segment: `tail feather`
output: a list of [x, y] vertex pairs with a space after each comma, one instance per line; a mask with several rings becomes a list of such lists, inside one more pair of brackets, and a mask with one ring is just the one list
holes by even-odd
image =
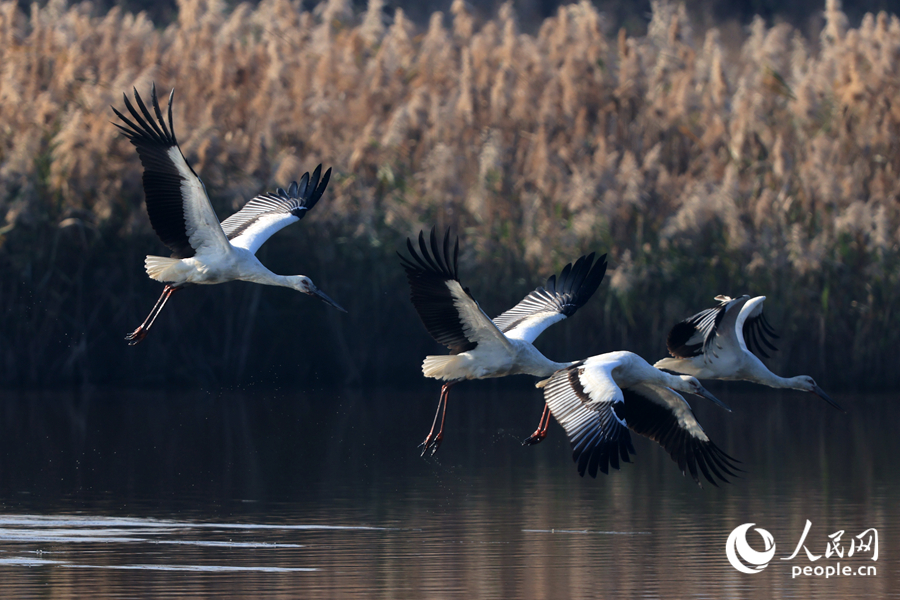
[[422, 372], [426, 377], [447, 380], [456, 378], [452, 374], [448, 372], [453, 366], [458, 357], [455, 355], [428, 355], [424, 360], [422, 366]]
[[165, 281], [164, 272], [171, 267], [178, 263], [179, 259], [167, 257], [148, 255], [145, 260], [145, 268], [147, 273], [150, 278], [159, 281]]

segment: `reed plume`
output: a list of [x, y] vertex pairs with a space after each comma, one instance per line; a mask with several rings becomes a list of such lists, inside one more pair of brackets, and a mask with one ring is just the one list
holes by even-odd
[[[533, 34], [521, 32], [509, 2], [492, 21], [478, 22], [459, 0], [420, 31], [399, 11], [387, 23], [379, 0], [357, 15], [346, 0], [330, 0], [308, 13], [289, 0], [263, 0], [255, 8], [212, 0], [180, 0], [177, 21], [166, 25], [115, 9], [97, 16], [88, 4], [49, 3], [22, 11], [16, 2], [0, 2], [0, 265], [6, 281], [26, 282], [4, 289], [4, 305], [24, 303], [27, 293], [73, 295], [78, 287], [48, 246], [77, 243], [60, 225], [73, 217], [86, 234], [77, 244], [116, 246], [152, 236], [141, 201], [140, 165], [131, 147], [113, 128], [109, 110], [131, 86], [176, 88], [175, 121], [182, 149], [204, 181], [222, 217], [256, 192], [282, 186], [318, 161], [336, 167], [326, 209], [316, 213], [318, 227], [284, 234], [319, 248], [344, 244], [323, 254], [323, 268], [351, 257], [366, 264], [389, 261], [390, 252], [405, 236], [435, 222], [465, 233], [471, 253], [463, 257], [510, 284], [528, 273], [550, 273], [585, 250], [609, 252], [615, 282], [600, 326], [583, 341], [598, 352], [626, 340], [648, 355], [663, 352], [663, 338], [640, 321], [619, 320], [609, 311], [654, 312], [672, 323], [719, 293], [765, 293], [782, 306], [785, 326], [820, 330], [816, 323], [842, 321], [834, 333], [818, 335], [811, 347], [787, 345], [781, 359], [826, 365], [824, 347], [858, 347], [862, 357], [852, 378], [877, 372], [881, 382], [898, 379], [877, 355], [899, 341], [897, 311], [887, 310], [900, 280], [900, 107], [896, 72], [900, 50], [900, 19], [884, 13], [866, 16], [858, 28], [850, 27], [838, 0], [827, 0], [821, 37], [814, 44], [787, 25], [754, 20], [738, 51], [727, 51], [718, 30], [697, 31], [683, 5], [656, 0], [646, 36], [615, 32], [588, 0], [562, 7]], [[8, 323], [0, 334], [6, 380], [22, 381], [53, 343], [20, 357], [12, 349], [27, 331], [22, 324]], [[51, 322], [41, 325], [58, 336], [85, 329], [82, 324]], [[91, 282], [103, 279], [100, 264], [78, 267]], [[67, 270], [80, 259], [103, 260], [98, 250], [65, 258]], [[884, 341], [861, 343], [866, 331], [883, 331]], [[381, 283], [401, 281], [392, 270]]]

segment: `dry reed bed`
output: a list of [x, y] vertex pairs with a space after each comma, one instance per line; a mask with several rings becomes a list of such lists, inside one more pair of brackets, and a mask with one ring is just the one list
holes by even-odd
[[[0, 4], [0, 244], [8, 307], [36, 293], [57, 317], [76, 295], [82, 303], [66, 353], [70, 371], [92, 346], [90, 329], [102, 326], [90, 299], [100, 293], [113, 309], [137, 317], [144, 305], [123, 308], [103, 283], [84, 286], [71, 276], [110, 281], [88, 262], [104, 260], [96, 245], [148, 236], [137, 157], [109, 122], [124, 90], [176, 87], [175, 124], [183, 150], [205, 182], [220, 212], [226, 213], [260, 190], [284, 184], [321, 161], [338, 173], [314, 224], [288, 235], [303, 237], [325, 267], [335, 268], [352, 256], [360, 275], [385, 262], [405, 236], [434, 223], [464, 232], [469, 283], [481, 291], [497, 278], [505, 285], [494, 297], [509, 301], [537, 280], [525, 273], [551, 271], [583, 250], [609, 251], [612, 289], [591, 313], [595, 323], [574, 345], [595, 352], [625, 345], [656, 358], [670, 322], [706, 305], [716, 293], [764, 293], [787, 334], [775, 366], [821, 371], [850, 361], [845, 373], [830, 379], [849, 385], [864, 377], [884, 386], [900, 377], [883, 353], [900, 340], [897, 311], [890, 306], [900, 284], [898, 183], [900, 22], [894, 15], [867, 15], [858, 29], [849, 28], [837, 0], [828, 0], [820, 39], [812, 43], [788, 26], [753, 22], [739, 51], [727, 52], [717, 30], [694, 32], [683, 6], [655, 1], [646, 37], [616, 36], [588, 1], [563, 7], [533, 35], [522, 34], [509, 4], [492, 20], [477, 24], [461, 0], [419, 32], [398, 10], [391, 24], [384, 23], [381, 0], [371, 0], [367, 12], [354, 16], [346, 0], [331, 0], [309, 14], [289, 0], [263, 0], [256, 9], [241, 4], [228, 14], [217, 0], [183, 0], [177, 21], [161, 29], [139, 14], [92, 15], [90, 5], [53, 1], [24, 15], [13, 1]], [[341, 360], [374, 369], [353, 347], [376, 341], [376, 335], [354, 341], [348, 332]], [[381, 279], [402, 299], [402, 276], [382, 265]], [[42, 324], [39, 310], [30, 310], [31, 327], [64, 333], [64, 325]], [[87, 249], [60, 267], [57, 246]], [[118, 267], [116, 280], [144, 290], [134, 275]], [[28, 364], [38, 364], [54, 344], [41, 343]], [[21, 370], [25, 361], [6, 353], [6, 367]], [[354, 284], [335, 281], [342, 294], [354, 294]], [[134, 264], [155, 245], [143, 242]], [[7, 329], [5, 345], [19, 343]], [[18, 336], [29, 335], [19, 318]]]

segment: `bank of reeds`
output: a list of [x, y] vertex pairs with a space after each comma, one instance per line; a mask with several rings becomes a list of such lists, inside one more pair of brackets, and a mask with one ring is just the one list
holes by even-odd
[[[394, 255], [406, 236], [433, 225], [457, 229], [463, 238], [462, 272], [486, 309], [495, 314], [581, 251], [609, 252], [609, 280], [584, 312], [549, 335], [543, 347], [558, 360], [627, 347], [652, 360], [664, 354], [665, 330], [676, 321], [711, 304], [715, 294], [764, 294], [782, 337], [772, 368], [787, 373], [805, 372], [835, 386], [890, 386], [900, 382], [893, 351], [900, 342], [900, 320], [894, 299], [900, 286], [899, 104], [900, 22], [894, 15], [867, 15], [858, 28], [849, 28], [837, 0], [828, 0], [820, 39], [808, 40], [788, 26], [752, 22], [743, 41], [722, 40], [718, 30], [694, 31], [683, 6], [656, 1], [645, 38], [612, 31], [588, 1], [564, 7], [534, 35], [522, 34], [509, 4], [488, 22], [476, 22], [461, 0], [420, 32], [398, 11], [387, 24], [380, 0], [370, 0], [368, 12], [353, 14], [346, 0], [330, 0], [310, 14], [289, 0], [263, 0], [256, 9], [241, 4], [228, 13], [217, 0], [182, 0], [177, 21], [167, 25], [116, 10], [95, 16], [89, 4], [50, 3], [25, 15], [13, 1], [0, 3], [0, 377], [4, 383], [262, 381], [287, 384], [317, 376], [321, 385], [416, 377], [421, 354], [434, 349], [407, 302], [405, 282]], [[124, 90], [147, 91], [152, 80], [163, 90], [175, 87], [175, 125], [181, 145], [223, 217], [255, 193], [285, 184], [322, 161], [336, 170], [325, 199], [309, 217], [274, 239], [263, 260], [278, 272], [307, 274], [352, 313], [340, 315], [286, 290], [262, 290], [238, 284], [177, 295], [148, 342], [129, 350], [120, 339], [149, 310], [159, 289], [142, 274], [142, 255], [162, 252], [145, 219], [137, 154], [109, 122]]]

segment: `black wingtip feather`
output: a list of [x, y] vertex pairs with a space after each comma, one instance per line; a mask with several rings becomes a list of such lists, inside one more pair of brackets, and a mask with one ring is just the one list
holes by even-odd
[[606, 271], [605, 253], [599, 261], [593, 262], [594, 252], [589, 255], [580, 257], [573, 263], [566, 264], [560, 273], [551, 275], [542, 286], [537, 288], [511, 309], [498, 316], [493, 322], [505, 333], [510, 331], [533, 316], [556, 312], [566, 317], [570, 317], [590, 299], [601, 283]]
[[320, 162], [320, 164], [316, 166], [310, 180], [311, 182], [310, 187], [315, 190], [321, 177], [322, 166]]
[[[274, 192], [260, 194], [249, 201], [237, 212], [221, 223], [223, 230], [230, 241], [246, 234], [253, 235], [255, 225], [267, 217], [278, 218], [289, 215], [301, 220], [316, 204], [324, 193], [328, 182], [326, 176], [315, 189], [309, 185], [310, 173], [305, 171], [298, 182], [293, 180], [286, 188], [278, 187]], [[282, 221], [282, 227], [291, 224], [291, 220]], [[266, 240], [256, 237], [260, 244]]]
[[676, 358], [689, 358], [697, 355], [702, 345], [698, 344], [687, 345], [688, 340], [693, 336], [696, 330], [694, 326], [686, 321], [681, 321], [671, 328], [667, 336], [666, 343], [670, 355]]
[[[450, 256], [451, 256], [449, 250], [450, 245], [450, 241], [449, 228], [445, 234], [443, 245], [443, 253], [445, 260], [449, 262]], [[456, 266], [455, 262], [457, 253], [455, 251], [454, 256], [454, 264], [447, 264], [449, 273], [455, 278], [456, 276]], [[457, 249], [458, 247], [458, 238], [457, 240]]]
[[[420, 231], [418, 239], [419, 247], [421, 253], [421, 257], [430, 268], [442, 274], [444, 273], [437, 265], [434, 259], [430, 256], [425, 238], [424, 232]], [[434, 232], [434, 228], [432, 228], [432, 235]]]
[[[156, 119], [163, 132], [165, 138], [170, 139], [174, 137], [168, 129], [157, 99], [155, 82], [153, 82], [151, 89], [151, 101], [156, 117]], [[171, 105], [171, 93], [170, 95], [169, 107]], [[174, 92], [174, 87], [172, 91]]]
[[[159, 126], [156, 121], [150, 113], [137, 90], [135, 88], [134, 93], [134, 98], [143, 116], [145, 121], [158, 137], [159, 141], [163, 142], [167, 140], [167, 137]], [[157, 103], [155, 86], [151, 88], [151, 103]]]
[[449, 270], [442, 255], [437, 238], [436, 227], [433, 227], [430, 234], [430, 245], [433, 257], [440, 271], [444, 273], [449, 273]]
[[702, 452], [696, 455], [697, 464], [706, 479], [712, 483], [715, 487], [719, 487], [715, 480], [711, 475], [705, 462], [706, 460]]
[[[717, 299], [723, 298], [716, 307], [706, 309], [674, 325], [667, 335], [666, 345], [670, 355], [676, 358], [691, 358], [702, 354], [708, 351], [716, 336], [718, 326], [725, 314], [725, 308], [732, 300], [724, 296], [717, 296]], [[702, 343], [687, 344], [696, 334], [702, 334]]]
[[[420, 232], [418, 238], [418, 250], [411, 237], [406, 242], [409, 258], [401, 255], [401, 264], [406, 272], [411, 291], [410, 298], [428, 332], [436, 341], [447, 346], [453, 355], [475, 348], [477, 343], [467, 338], [451, 289], [448, 285], [449, 280], [459, 284], [457, 277], [457, 265], [459, 249], [459, 240], [455, 243], [453, 260], [448, 256], [450, 232], [448, 228], [443, 244], [438, 243], [436, 229], [432, 227], [430, 244], [426, 242], [424, 231]], [[464, 292], [471, 297], [467, 288], [460, 286]]]
[[571, 289], [576, 290], [576, 294], [581, 293], [581, 288], [588, 274], [593, 262], [593, 253], [587, 257], [583, 256], [579, 258], [573, 266], [570, 273], [571, 281], [568, 286]]
[[[573, 269], [573, 263], [567, 263], [561, 272], [556, 279], [556, 284], [559, 290], [563, 290], [567, 289], [567, 284], [569, 276]], [[557, 292], [557, 289], [552, 290]]]
[[309, 172], [305, 172], [301, 177], [298, 186], [298, 196], [301, 197], [306, 196], [309, 188], [309, 182], [310, 176]]
[[781, 338], [776, 333], [774, 329], [768, 322], [765, 316], [765, 312], [760, 315], [760, 321], [767, 332], [770, 336], [776, 339]]
[[314, 171], [312, 178], [306, 172], [301, 180], [302, 183], [297, 186], [299, 191], [301, 187], [302, 190], [298, 197], [305, 199], [303, 204], [308, 210], [313, 208], [324, 194], [329, 183], [332, 171], [331, 166], [326, 170], [324, 175], [320, 175], [322, 167], [320, 163]]
[[779, 349], [768, 339], [771, 337], [778, 338], [770, 324], [766, 321], [765, 313], [761, 312], [756, 317], [749, 317], [745, 320], [742, 331], [743, 337], [748, 350], [758, 355], [763, 358], [770, 358], [769, 354], [765, 351], [767, 347], [770, 351], [776, 351]]
[[[544, 289], [552, 294], [555, 294], [557, 290], [557, 276], [553, 273], [547, 280], [544, 286], [543, 285]], [[562, 273], [559, 277], [562, 278]]]
[[185, 221], [184, 202], [182, 183], [185, 179], [184, 166], [196, 178], [196, 174], [179, 150], [179, 156], [173, 158], [169, 153], [170, 149], [177, 146], [172, 119], [172, 100], [174, 96], [170, 93], [168, 111], [169, 127], [166, 126], [156, 93], [155, 85], [151, 85], [150, 97], [153, 114], [147, 107], [136, 88], [133, 89], [134, 103], [123, 92], [124, 113], [113, 107], [113, 111], [123, 124], [115, 124], [137, 150], [144, 169], [142, 180], [146, 199], [146, 206], [152, 227], [164, 244], [172, 250], [172, 257], [189, 258], [196, 252], [190, 244]]
[[628, 425], [631, 430], [656, 442], [664, 448], [685, 476], [689, 473], [694, 481], [702, 487], [700, 474], [714, 485], [718, 486], [716, 478], [725, 483], [731, 483], [725, 476], [738, 477], [731, 471], [739, 469], [733, 465], [734, 460], [717, 447], [712, 441], [696, 438], [680, 425], [675, 413], [630, 389], [623, 389], [625, 401], [616, 405], [616, 412]]
[[311, 204], [315, 204], [323, 194], [330, 181], [332, 173], [332, 169], [330, 166], [324, 173], [320, 182], [316, 189], [315, 194], [313, 194], [314, 200]]
[[170, 92], [168, 100], [167, 112], [169, 127], [169, 132], [173, 141], [177, 144], [177, 139], [175, 135], [174, 127], [173, 122], [173, 104], [175, 88], [173, 87]]

